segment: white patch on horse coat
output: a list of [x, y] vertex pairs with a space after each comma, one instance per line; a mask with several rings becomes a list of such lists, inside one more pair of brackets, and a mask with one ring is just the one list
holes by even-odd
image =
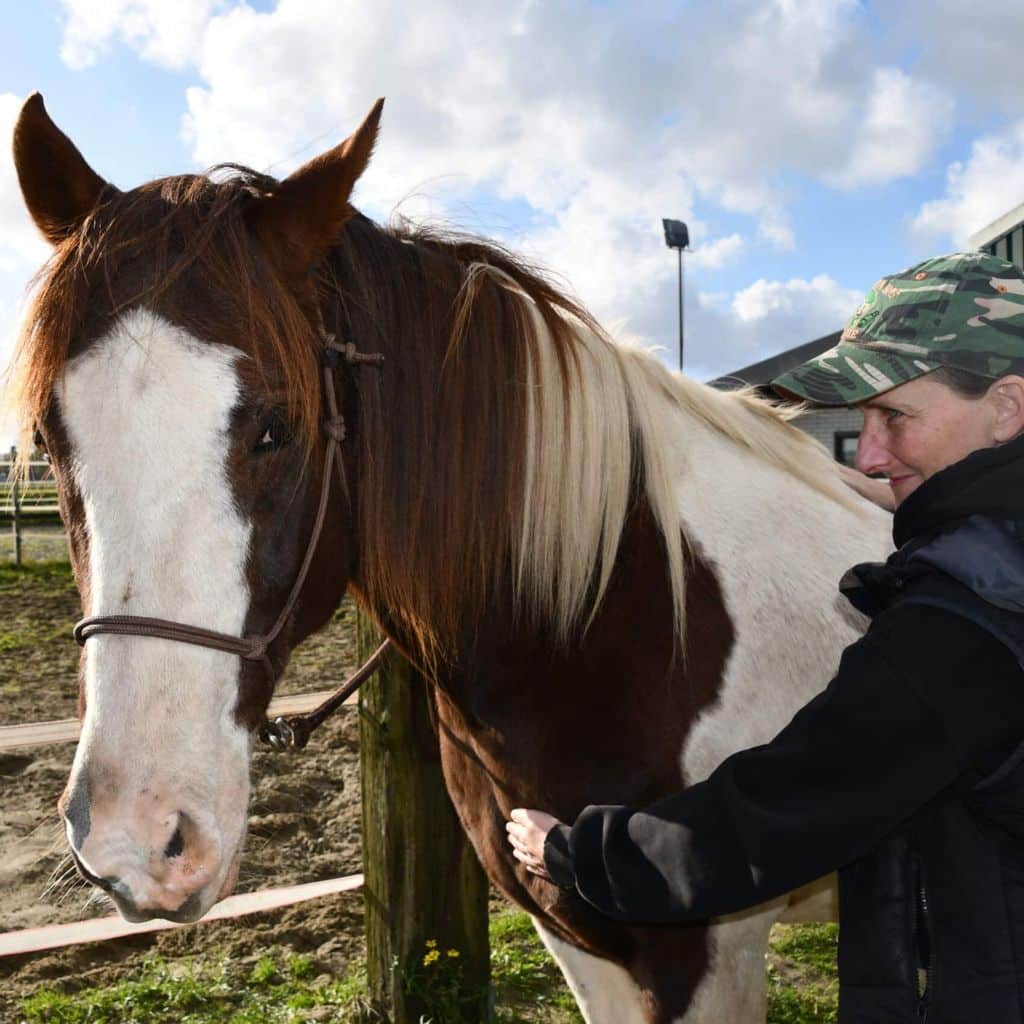
[[771, 926], [779, 911], [775, 904], [756, 911], [733, 916], [711, 926], [707, 932], [712, 964], [699, 983], [686, 1014], [676, 1019], [675, 1024], [763, 1024], [766, 1011], [766, 979], [765, 956]]
[[[577, 332], [578, 377], [568, 407], [562, 401], [554, 349], [542, 343], [530, 364], [533, 403], [528, 412], [526, 482], [517, 570], [521, 598], [548, 613], [561, 637], [592, 614], [607, 584], [630, 499], [634, 460], [641, 462], [647, 500], [664, 537], [678, 632], [685, 639], [686, 549], [707, 562], [718, 580], [735, 635], [716, 701], [694, 722], [680, 756], [680, 784], [703, 780], [732, 752], [769, 741], [834, 675], [841, 652], [867, 625], [837, 592], [838, 580], [853, 563], [883, 558], [890, 548], [891, 517], [846, 489], [827, 450], [751, 393], [724, 394], [670, 372], [652, 356], [581, 327]], [[787, 906], [785, 897], [715, 924], [709, 932], [713, 964], [697, 989], [684, 1024], [752, 1024], [765, 1020], [765, 950], [771, 924]], [[638, 989], [625, 970], [557, 940], [537, 925], [543, 941], [558, 961], [589, 1023], [642, 1021]], [[818, 886], [812, 901], [806, 886], [796, 898], [807, 901], [800, 913], [833, 905]], [[535, 311], [531, 311], [539, 338], [547, 336]]]
[[678, 495], [682, 528], [691, 547], [713, 566], [735, 634], [718, 700], [698, 718], [680, 755], [684, 779], [688, 784], [705, 778], [732, 752], [768, 741], [789, 721], [793, 714], [825, 686], [836, 671], [842, 650], [861, 635], [867, 623], [838, 592], [838, 580], [856, 562], [884, 558], [891, 547], [891, 516], [865, 501], [860, 514], [851, 512], [692, 420], [680, 425]]
[[[706, 778], [730, 753], [769, 741], [834, 676], [842, 650], [860, 636], [867, 623], [837, 591], [838, 580], [853, 563], [884, 558], [891, 548], [891, 517], [866, 501], [859, 516], [687, 416], [683, 415], [676, 452], [681, 525], [691, 548], [713, 566], [734, 631], [734, 642], [716, 702], [692, 726], [680, 758], [682, 780], [688, 785]], [[770, 926], [787, 908], [784, 898], [718, 922], [712, 929], [713, 967], [703, 981], [685, 1018], [686, 1024], [763, 1022], [765, 1009], [764, 957]], [[830, 919], [835, 905], [834, 893], [824, 881], [794, 893], [793, 919], [815, 919], [815, 911]]]
[[613, 962], [593, 956], [563, 941], [549, 931], [534, 916], [533, 923], [543, 943], [559, 966], [587, 1024], [645, 1024], [646, 1019], [642, 1010], [640, 990], [626, 970]]
[[[709, 563], [719, 584], [735, 635], [717, 699], [694, 723], [680, 756], [680, 782], [687, 785], [705, 778], [732, 752], [768, 741], [834, 676], [842, 650], [862, 633], [867, 623], [838, 593], [837, 584], [844, 571], [857, 562], [884, 558], [890, 549], [891, 516], [840, 488], [836, 468], [818, 444], [793, 438], [793, 430], [727, 395], [706, 396], [696, 385], [649, 366], [644, 357], [632, 356], [621, 361], [630, 381], [632, 414], [640, 420], [648, 495], [662, 524], [672, 516], [691, 551]], [[759, 1024], [765, 1015], [765, 954], [771, 925], [787, 907], [786, 897], [715, 923], [709, 931], [711, 966], [697, 988], [690, 1008], [676, 1024]], [[637, 989], [624, 970], [556, 940], [537, 925], [544, 942], [560, 964], [589, 1022], [642, 1020]], [[796, 893], [802, 905], [794, 916], [807, 920], [812, 910], [828, 912], [835, 904], [825, 882]]]
[[[90, 614], [160, 617], [240, 636], [250, 601], [245, 573], [250, 527], [236, 509], [226, 471], [230, 414], [239, 394], [235, 350], [199, 341], [151, 312], [137, 309], [121, 317], [111, 331], [70, 362], [57, 394], [60, 415], [74, 450], [71, 471], [84, 505], [89, 548]], [[85, 668], [86, 713], [68, 791], [84, 776], [90, 790], [92, 828], [80, 856], [93, 873], [106, 874], [103, 863], [117, 849], [118, 870], [137, 902], [168, 900], [145, 875], [149, 847], [167, 842], [177, 814], [184, 810], [211, 846], [219, 865], [203, 902], [211, 904], [244, 832], [250, 737], [234, 720], [240, 662], [234, 655], [162, 639], [101, 635], [88, 641]]]

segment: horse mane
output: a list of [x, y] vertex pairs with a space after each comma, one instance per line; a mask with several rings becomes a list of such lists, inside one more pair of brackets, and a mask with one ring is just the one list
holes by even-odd
[[512, 583], [512, 613], [566, 645], [590, 623], [610, 581], [624, 525], [639, 495], [646, 498], [664, 539], [680, 647], [685, 625], [685, 552], [670, 458], [672, 413], [682, 412], [823, 494], [852, 506], [823, 447], [787, 422], [789, 414], [750, 392], [722, 393], [669, 372], [653, 355], [615, 343], [579, 304], [535, 266], [489, 240], [401, 223], [385, 230], [355, 213], [317, 276], [298, 286], [284, 278], [244, 220], [247, 207], [278, 186], [273, 178], [229, 164], [206, 174], [160, 179], [125, 194], [111, 190], [40, 271], [13, 365], [16, 400], [25, 428], [44, 419], [68, 359], [126, 310], [140, 304], [169, 316], [198, 337], [233, 345], [252, 355], [262, 378], [282, 393], [305, 459], [319, 442], [321, 406], [316, 298], [328, 328], [364, 350], [385, 353], [384, 371], [360, 370], [356, 442], [360, 467], [355, 523], [361, 555], [355, 582], [375, 609], [401, 626], [428, 662], [453, 651]]
[[385, 231], [365, 219], [350, 224], [338, 248], [335, 268], [349, 329], [362, 347], [368, 343], [386, 352], [384, 376], [363, 382], [361, 396], [361, 584], [371, 604], [400, 622], [428, 660], [457, 643], [483, 616], [510, 577], [514, 596], [512, 611], [565, 646], [589, 625], [609, 584], [625, 523], [640, 493], [646, 498], [664, 539], [680, 648], [685, 626], [685, 552], [670, 456], [681, 412], [831, 499], [855, 508], [823, 446], [788, 422], [801, 408], [789, 411], [749, 390], [727, 394], [674, 374], [649, 353], [616, 343], [581, 306], [536, 268], [491, 241], [401, 223]]

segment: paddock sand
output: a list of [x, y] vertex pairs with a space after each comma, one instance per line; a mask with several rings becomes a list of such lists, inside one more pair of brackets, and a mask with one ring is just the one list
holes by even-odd
[[[250, 827], [237, 892], [349, 875], [361, 870], [358, 745], [355, 709], [347, 707], [322, 726], [305, 752], [281, 755], [258, 748], [254, 758]], [[137, 971], [144, 956], [153, 951], [169, 959], [190, 955], [255, 962], [268, 948], [311, 955], [317, 972], [340, 976], [363, 955], [362, 895], [357, 891], [231, 922], [201, 924], [146, 936], [0, 959], [0, 1021], [14, 1020], [17, 999], [44, 984], [71, 990], [84, 984], [100, 984]], [[74, 752], [73, 743], [0, 753], [0, 932], [112, 914], [111, 905], [91, 899], [85, 885], [73, 878], [55, 806], [66, 781]], [[41, 577], [0, 578], [0, 725], [75, 716], [78, 651], [69, 632], [80, 611], [77, 593], [66, 570]], [[331, 688], [355, 667], [354, 612], [346, 603], [328, 626], [298, 650], [277, 692], [305, 692]]]
[[[70, 992], [138, 975], [147, 956], [155, 953], [172, 962], [194, 957], [213, 964], [228, 957], [233, 965], [252, 964], [269, 951], [281, 962], [294, 952], [310, 956], [315, 974], [339, 978], [364, 957], [363, 894], [357, 890], [272, 912], [123, 939], [22, 956], [0, 958], [0, 1022], [16, 1021], [18, 1000], [43, 986]], [[250, 829], [237, 892], [349, 875], [361, 871], [359, 766], [356, 711], [348, 706], [321, 727], [304, 753], [278, 755], [259, 747], [254, 757]], [[113, 910], [73, 877], [55, 807], [75, 753], [73, 744], [0, 752], [0, 932], [110, 915]], [[79, 599], [66, 567], [41, 574], [13, 576], [0, 570], [0, 725], [73, 717], [76, 706], [78, 650], [71, 637], [71, 626], [80, 615]], [[297, 650], [277, 693], [309, 692], [333, 687], [355, 667], [354, 610], [346, 602], [329, 625]], [[27, 545], [28, 557], [63, 557], [65, 542], [60, 531], [45, 530]], [[808, 979], [807, 971], [770, 951], [767, 963], [795, 987]], [[492, 890], [491, 913], [509, 907], [502, 897]]]

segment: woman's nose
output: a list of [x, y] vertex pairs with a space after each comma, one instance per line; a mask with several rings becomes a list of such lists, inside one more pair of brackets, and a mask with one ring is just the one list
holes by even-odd
[[855, 461], [856, 469], [868, 475], [887, 472], [888, 462], [888, 452], [881, 443], [874, 430], [865, 428], [861, 433], [858, 442]]

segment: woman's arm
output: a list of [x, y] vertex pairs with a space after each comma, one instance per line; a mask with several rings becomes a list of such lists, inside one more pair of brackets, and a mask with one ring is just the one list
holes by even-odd
[[536, 812], [518, 810], [508, 828], [514, 854], [528, 868], [570, 888], [605, 915], [631, 923], [660, 923], [701, 919], [740, 910], [787, 892], [858, 858], [935, 795], [955, 782], [970, 759], [1018, 734], [1024, 727], [1019, 668], [1011, 652], [979, 627], [952, 612], [920, 606], [896, 610], [883, 639], [874, 632], [845, 652], [837, 677], [768, 744], [732, 754], [707, 779], [647, 807], [591, 806], [584, 809], [570, 828]]

